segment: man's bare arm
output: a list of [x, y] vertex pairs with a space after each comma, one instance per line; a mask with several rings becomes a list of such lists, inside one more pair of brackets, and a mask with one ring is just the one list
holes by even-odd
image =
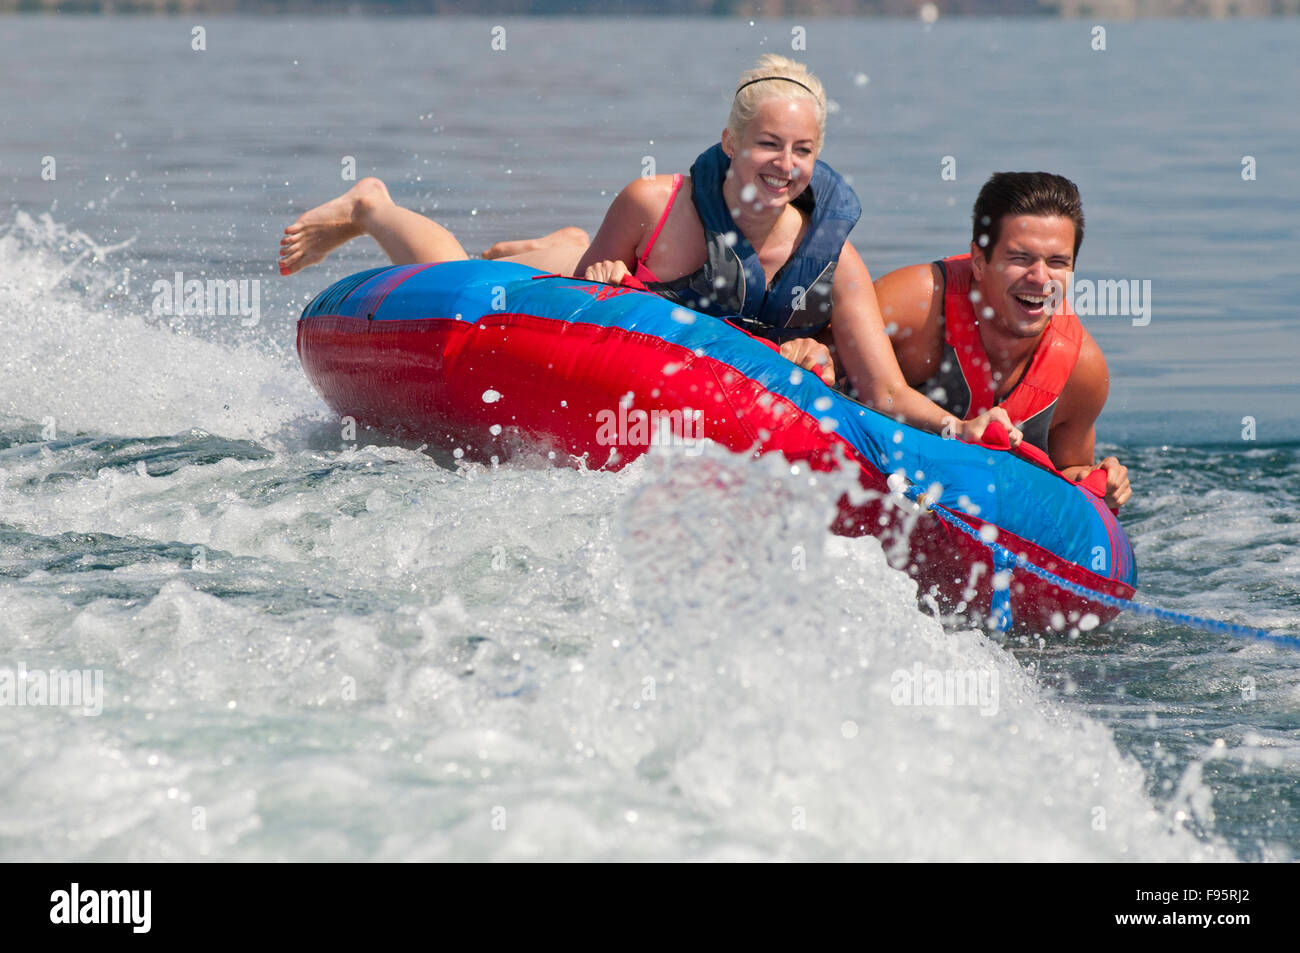
[[1100, 349], [1090, 335], [1086, 333], [1078, 361], [1059, 399], [1049, 437], [1049, 454], [1053, 463], [1066, 477], [1078, 482], [1099, 466], [1103, 467], [1107, 474], [1106, 504], [1117, 509], [1130, 499], [1131, 491], [1126, 468], [1114, 457], [1108, 457], [1099, 464], [1094, 462], [1095, 444], [1095, 423], [1107, 399], [1109, 387], [1108, 367]]

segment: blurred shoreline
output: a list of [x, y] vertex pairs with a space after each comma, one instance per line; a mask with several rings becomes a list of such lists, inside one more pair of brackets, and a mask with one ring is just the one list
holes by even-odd
[[287, 15], [318, 14], [374, 15], [519, 16], [592, 16], [596, 17], [655, 16], [762, 17], [843, 16], [919, 18], [928, 22], [951, 16], [1039, 17], [1105, 20], [1156, 18], [1215, 18], [1300, 16], [1300, 0], [938, 0], [692, 0], [235, 0], [233, 0], [0, 0], [0, 13], [183, 15], [206, 14]]

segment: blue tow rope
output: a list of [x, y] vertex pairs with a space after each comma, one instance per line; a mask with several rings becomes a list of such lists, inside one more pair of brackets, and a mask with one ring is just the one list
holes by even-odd
[[1284, 634], [1199, 617], [1188, 614], [1147, 605], [1101, 593], [1065, 579], [1030, 562], [1025, 556], [1016, 554], [1000, 544], [983, 540], [978, 531], [950, 512], [932, 503], [920, 487], [913, 484], [904, 491], [907, 496], [927, 511], [979, 542], [992, 552], [995, 573], [1006, 573], [1007, 586], [999, 588], [996, 575], [992, 595], [992, 621], [998, 631], [1007, 631], [1012, 625], [1010, 598], [1010, 571], [1024, 569], [1061, 588], [1101, 604], [1148, 616], [1237, 637], [1269, 642], [1300, 650], [1300, 638]]

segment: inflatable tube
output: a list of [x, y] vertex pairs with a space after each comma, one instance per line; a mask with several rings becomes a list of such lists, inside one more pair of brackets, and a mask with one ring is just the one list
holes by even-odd
[[[1132, 597], [1137, 577], [1129, 540], [1098, 494], [1063, 478], [1039, 452], [1036, 457], [947, 439], [902, 425], [857, 403], [780, 357], [773, 346], [715, 318], [688, 311], [647, 292], [543, 273], [510, 262], [468, 261], [374, 269], [340, 280], [307, 305], [298, 324], [297, 353], [311, 382], [335, 412], [384, 432], [458, 450], [471, 459], [506, 458], [521, 448], [547, 452], [559, 461], [615, 470], [640, 455], [656, 439], [689, 441], [705, 438], [740, 453], [777, 451], [818, 471], [856, 464], [867, 501], [842, 499], [834, 532], [881, 537], [892, 562], [918, 579], [919, 589], [949, 610], [985, 619], [1007, 598], [1008, 575], [984, 541], [991, 540], [1069, 582], [1119, 598]], [[1105, 622], [1116, 612], [1021, 568], [1009, 575], [1010, 609], [1018, 628], [1069, 628], [1090, 614]], [[922, 492], [946, 520], [909, 502], [890, 506], [887, 497]], [[953, 517], [980, 533], [982, 540], [959, 530]]]

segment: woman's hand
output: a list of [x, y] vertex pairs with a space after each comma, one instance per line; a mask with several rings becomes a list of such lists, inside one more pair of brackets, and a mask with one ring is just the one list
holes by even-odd
[[592, 264], [585, 269], [584, 279], [603, 282], [615, 285], [620, 285], [624, 277], [631, 274], [625, 262], [621, 260], [604, 260]]
[[831, 356], [827, 346], [813, 338], [795, 338], [780, 344], [779, 351], [782, 356], [804, 369], [815, 373], [827, 385], [833, 386], [835, 382], [835, 374]]
[[1008, 434], [1011, 448], [1016, 447], [1023, 438], [1023, 433], [1013, 425], [1006, 411], [1000, 407], [995, 407], [972, 419], [959, 421], [951, 416], [945, 418], [942, 433], [946, 438], [954, 437], [968, 443], [976, 443], [980, 442], [989, 423], [996, 421], [1005, 428]]

